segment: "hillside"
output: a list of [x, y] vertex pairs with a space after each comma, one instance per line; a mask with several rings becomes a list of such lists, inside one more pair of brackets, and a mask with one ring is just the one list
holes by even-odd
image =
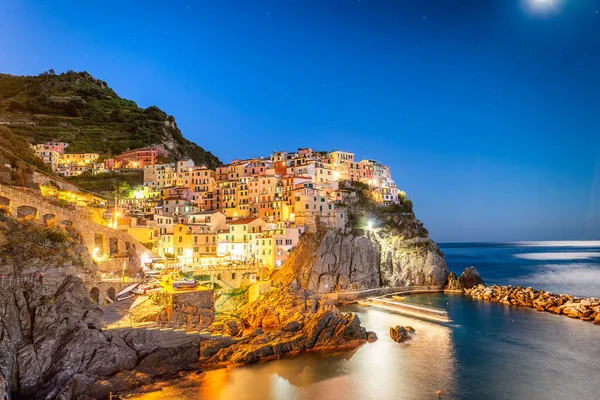
[[57, 75], [51, 71], [35, 76], [14, 76], [0, 73], [0, 124], [9, 126], [13, 133], [27, 137], [29, 141], [37, 143], [53, 140], [69, 142], [68, 152], [97, 152], [103, 155], [115, 155], [125, 150], [153, 144], [164, 144], [169, 151], [169, 156], [172, 160], [189, 157], [199, 164], [205, 164], [213, 169], [221, 164], [218, 158], [201, 147], [185, 139], [175, 123], [174, 117], [168, 115], [157, 107], [140, 108], [134, 101], [121, 98], [104, 81], [96, 79], [86, 72], [75, 72], [71, 71]]
[[31, 183], [35, 168], [51, 175], [51, 170], [41, 159], [36, 156], [34, 152], [30, 147], [25, 137], [13, 133], [10, 129], [5, 126], [0, 126], [0, 182], [6, 182], [18, 185], [27, 185]]

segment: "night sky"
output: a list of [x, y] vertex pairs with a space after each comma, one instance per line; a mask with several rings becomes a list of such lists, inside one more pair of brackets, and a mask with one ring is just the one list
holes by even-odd
[[390, 166], [397, 184], [413, 198], [416, 213], [437, 241], [484, 241], [600, 239], [600, 0], [552, 0], [240, 1], [118, 1], [0, 1], [0, 72], [22, 75], [37, 74], [52, 67], [57, 72], [85, 70], [108, 83], [121, 96], [135, 100], [140, 106], [156, 105], [175, 117], [184, 135], [225, 160], [270, 154], [274, 150], [305, 148], [353, 150], [359, 158], [376, 159]]

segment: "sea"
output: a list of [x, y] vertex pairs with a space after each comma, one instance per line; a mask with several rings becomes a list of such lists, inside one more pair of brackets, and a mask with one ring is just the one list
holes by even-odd
[[[377, 332], [379, 339], [354, 350], [331, 353], [308, 353], [250, 365], [223, 368], [185, 377], [147, 388], [143, 394], [134, 394], [131, 398], [156, 399], [291, 399], [319, 400], [324, 399], [561, 399], [587, 400], [600, 399], [600, 327], [590, 323], [519, 307], [489, 303], [454, 294], [408, 295], [407, 301], [447, 309], [452, 323], [438, 324], [400, 315], [393, 312], [355, 305], [343, 307], [343, 311], [356, 312], [366, 329]], [[530, 286], [555, 293], [600, 297], [600, 242], [516, 242], [512, 243], [452, 243], [440, 245], [450, 269], [458, 274], [466, 267], [475, 266], [487, 284]], [[408, 324], [416, 329], [415, 338], [401, 345], [389, 338], [389, 327]]]

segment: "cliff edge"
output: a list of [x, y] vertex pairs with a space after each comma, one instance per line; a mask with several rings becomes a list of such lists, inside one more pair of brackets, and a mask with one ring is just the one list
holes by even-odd
[[275, 284], [288, 285], [296, 280], [304, 289], [313, 290], [319, 293], [346, 290], [362, 290], [383, 287], [426, 286], [441, 286], [447, 283], [449, 271], [441, 251], [412, 210], [412, 203], [407, 197], [401, 196], [398, 204], [380, 205], [375, 202], [367, 186], [354, 182], [344, 182], [339, 185], [346, 188], [348, 192], [345, 205], [347, 209], [347, 222], [344, 229], [331, 229], [318, 224], [315, 231], [305, 233], [280, 270], [276, 271], [272, 277]]

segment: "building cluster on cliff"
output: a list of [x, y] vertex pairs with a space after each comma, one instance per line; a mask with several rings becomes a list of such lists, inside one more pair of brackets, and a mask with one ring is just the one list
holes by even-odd
[[[334, 228], [344, 228], [347, 220], [346, 198], [351, 193], [343, 182], [357, 182], [369, 188], [374, 200], [382, 205], [398, 203], [399, 192], [388, 167], [372, 160], [356, 161], [354, 153], [342, 151], [323, 152], [301, 147], [297, 152], [276, 151], [267, 157], [236, 160], [212, 170], [203, 165], [195, 165], [192, 160], [180, 160], [170, 163], [161, 162], [166, 155], [159, 147], [132, 150], [104, 162], [105, 167], [143, 169], [143, 185], [134, 188], [130, 197], [118, 199], [118, 207], [110, 207], [107, 216], [113, 227], [126, 231], [142, 243], [150, 245], [155, 253], [167, 258], [174, 258], [182, 264], [197, 265], [216, 265], [225, 261], [248, 263], [273, 268], [281, 266], [305, 230], [320, 224]], [[59, 160], [78, 160], [72, 164], [58, 163], [57, 168], [89, 167], [94, 161], [86, 163], [83, 155], [71, 155], [64, 152], [66, 143], [49, 143], [35, 146], [41, 152], [54, 151], [60, 155]]]

